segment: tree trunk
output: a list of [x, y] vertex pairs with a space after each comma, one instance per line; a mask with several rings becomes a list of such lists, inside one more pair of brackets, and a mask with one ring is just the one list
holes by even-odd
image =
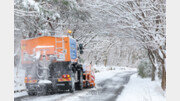
[[163, 61], [162, 72], [162, 79], [161, 86], [164, 91], [166, 90], [166, 74], [165, 65]]
[[166, 54], [162, 51], [162, 47], [160, 47], [160, 51], [163, 55], [163, 58], [161, 58], [159, 54], [157, 54], [161, 62], [162, 66], [162, 79], [161, 86], [164, 91], [166, 90], [166, 68], [165, 67], [166, 63], [165, 65]]
[[104, 61], [104, 65], [106, 68], [107, 65], [107, 55]]
[[155, 73], [156, 69], [154, 65], [153, 64], [152, 68], [151, 81], [154, 81], [155, 79]]
[[152, 51], [148, 49], [148, 56], [150, 60], [152, 65], [152, 69], [151, 80], [154, 81], [155, 79], [155, 77], [156, 73], [155, 75], [156, 68], [153, 61], [154, 57], [152, 52], [150, 52]]

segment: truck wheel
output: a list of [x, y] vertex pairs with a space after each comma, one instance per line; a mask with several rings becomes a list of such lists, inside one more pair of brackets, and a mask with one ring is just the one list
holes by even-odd
[[43, 86], [38, 87], [37, 91], [37, 95], [46, 95], [47, 93], [47, 88], [44, 84]]
[[32, 92], [28, 92], [28, 95], [31, 96], [36, 95]]
[[83, 70], [79, 71], [79, 81], [77, 87], [78, 85], [77, 89], [79, 90], [82, 90], [83, 88], [83, 75], [82, 71]]
[[71, 83], [70, 92], [73, 93], [75, 92], [75, 85], [74, 78], [72, 78]]

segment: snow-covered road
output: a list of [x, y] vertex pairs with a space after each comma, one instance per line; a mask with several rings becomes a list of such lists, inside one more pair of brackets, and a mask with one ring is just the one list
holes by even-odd
[[75, 91], [77, 92], [73, 93], [74, 94], [66, 92], [64, 93], [51, 95], [41, 96], [26, 96], [15, 98], [13, 99], [16, 101], [52, 101], [114, 101], [117, 99], [118, 95], [120, 95], [123, 89], [125, 84], [127, 84], [131, 75], [135, 73], [135, 71], [133, 70], [111, 70], [107, 71], [103, 71], [98, 73], [96, 73], [96, 87], [91, 89], [84, 89], [81, 91]]

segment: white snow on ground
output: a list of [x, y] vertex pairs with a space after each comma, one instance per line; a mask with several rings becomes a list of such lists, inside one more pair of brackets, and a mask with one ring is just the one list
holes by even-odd
[[[121, 72], [123, 73], [125, 71], [134, 71], [138, 70], [135, 68], [119, 67], [112, 67], [96, 66], [92, 66], [96, 69], [95, 78], [95, 83], [97, 84], [107, 79], [110, 79], [118, 73], [122, 73]], [[76, 91], [75, 94], [71, 94], [73, 95], [64, 99], [59, 100], [61, 101], [72, 101], [73, 98], [73, 101], [78, 101], [79, 97], [87, 95], [89, 90], [95, 90], [99, 87], [96, 85], [96, 87], [91, 89], [85, 89], [81, 92], [82, 91]], [[19, 70], [18, 74], [20, 74], [22, 75], [17, 78], [15, 77], [14, 79], [20, 83], [23, 84], [23, 88], [25, 88], [24, 79], [24, 72], [23, 70]], [[46, 101], [52, 101], [52, 99], [63, 98], [59, 96], [61, 96], [68, 95], [72, 93], [67, 93], [69, 94], [59, 94], [47, 96], [48, 100], [47, 98]], [[20, 92], [18, 93], [14, 93], [14, 98], [27, 95], [27, 92]], [[39, 97], [38, 100], [44, 99], [45, 96], [41, 97]], [[14, 89], [18, 89], [20, 88], [16, 88]], [[77, 92], [79, 93], [76, 93]]]
[[17, 92], [14, 94], [14, 98], [15, 98], [28, 95], [26, 91], [21, 91], [23, 92]]
[[100, 71], [95, 73], [95, 79], [96, 77], [95, 82], [98, 83], [106, 79], [108, 79], [112, 78], [115, 74], [120, 73], [122, 72], [132, 70], [130, 71], [134, 71], [138, 70], [135, 68], [121, 67], [109, 67], [99, 66], [95, 66], [93, 67], [97, 70], [95, 71]]
[[138, 74], [133, 74], [135, 75], [132, 75], [129, 82], [125, 87], [125, 88], [121, 94], [116, 101], [166, 101], [165, 94], [165, 93], [161, 88], [160, 83], [161, 85], [160, 81], [154, 81], [152, 82], [150, 78], [147, 78], [143, 79], [138, 76], [136, 75]]
[[108, 66], [106, 67], [102, 65], [103, 66], [99, 65], [93, 65], [93, 67], [95, 70], [95, 72], [99, 72], [111, 70], [122, 70], [120, 71], [126, 70], [130, 70], [137, 71], [137, 69], [136, 68], [124, 67], [112, 66]]
[[14, 93], [14, 98], [22, 96], [28, 95], [26, 91], [23, 90], [27, 90], [26, 89], [24, 81], [25, 74], [25, 70], [19, 68], [18, 70], [18, 68], [14, 68], [14, 91], [17, 93]]
[[[95, 83], [97, 84], [107, 79], [113, 79], [111, 78], [117, 74], [117, 73], [121, 73], [121, 72], [123, 73], [125, 71], [137, 71], [137, 70], [136, 68], [120, 67], [111, 67], [97, 66], [93, 66], [95, 69], [99, 71], [100, 72], [96, 72], [95, 75]], [[81, 97], [88, 95], [90, 93], [87, 91], [94, 90], [98, 89], [98, 87], [96, 84], [95, 88], [87, 89], [83, 89], [86, 90], [80, 93], [76, 94], [75, 94], [70, 97], [68, 97], [64, 99], [58, 100], [59, 101], [79, 101]]]

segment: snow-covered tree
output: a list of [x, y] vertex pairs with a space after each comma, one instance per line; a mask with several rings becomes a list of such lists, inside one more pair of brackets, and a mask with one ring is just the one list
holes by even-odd
[[[158, 68], [162, 68], [162, 86], [163, 90], [165, 90], [166, 84], [166, 68], [165, 64], [166, 56], [166, 33], [165, 35], [166, 29], [165, 31], [166, 23], [166, 15], [165, 17], [166, 9], [165, 0], [112, 0], [102, 0], [104, 1], [99, 0], [95, 0], [92, 2], [89, 0], [84, 0], [84, 7], [88, 8], [92, 18], [91, 20], [95, 23], [92, 25], [98, 29], [93, 31], [96, 32], [100, 35], [102, 35], [106, 33], [114, 33], [113, 35], [117, 37], [118, 36], [122, 36], [125, 38], [124, 36], [134, 38], [136, 41], [130, 41], [133, 43], [137, 41], [139, 45], [143, 46], [144, 49], [148, 51], [148, 55], [154, 68], [153, 69], [154, 72], [156, 69], [156, 73], [152, 72], [155, 74], [151, 76], [153, 81], [156, 74], [157, 76], [157, 72]], [[117, 41], [114, 38], [113, 41]], [[106, 43], [107, 47], [109, 46]], [[118, 44], [120, 43], [116, 43], [114, 44]]]
[[[82, 60], [86, 63], [93, 61], [93, 64], [106, 66], [110, 65], [127, 66], [136, 67], [140, 61], [148, 56], [151, 62], [153, 67], [152, 80], [154, 80], [157, 75], [159, 68], [162, 68], [162, 87], [165, 91], [166, 83], [166, 68], [165, 64], [166, 56], [166, 36], [165, 31], [166, 23], [165, 18], [166, 20], [165, 12], [166, 14], [165, 0], [15, 0], [14, 3], [15, 39], [14, 38], [15, 46], [15, 55], [14, 55], [17, 60], [20, 60], [20, 40], [24, 38], [32, 38], [38, 36], [38, 33], [42, 33], [45, 35], [51, 35], [55, 33], [61, 34], [66, 33], [67, 29], [72, 30], [72, 34], [79, 42], [84, 44], [86, 54], [82, 54]], [[18, 66], [19, 61], [15, 61], [15, 66]]]

